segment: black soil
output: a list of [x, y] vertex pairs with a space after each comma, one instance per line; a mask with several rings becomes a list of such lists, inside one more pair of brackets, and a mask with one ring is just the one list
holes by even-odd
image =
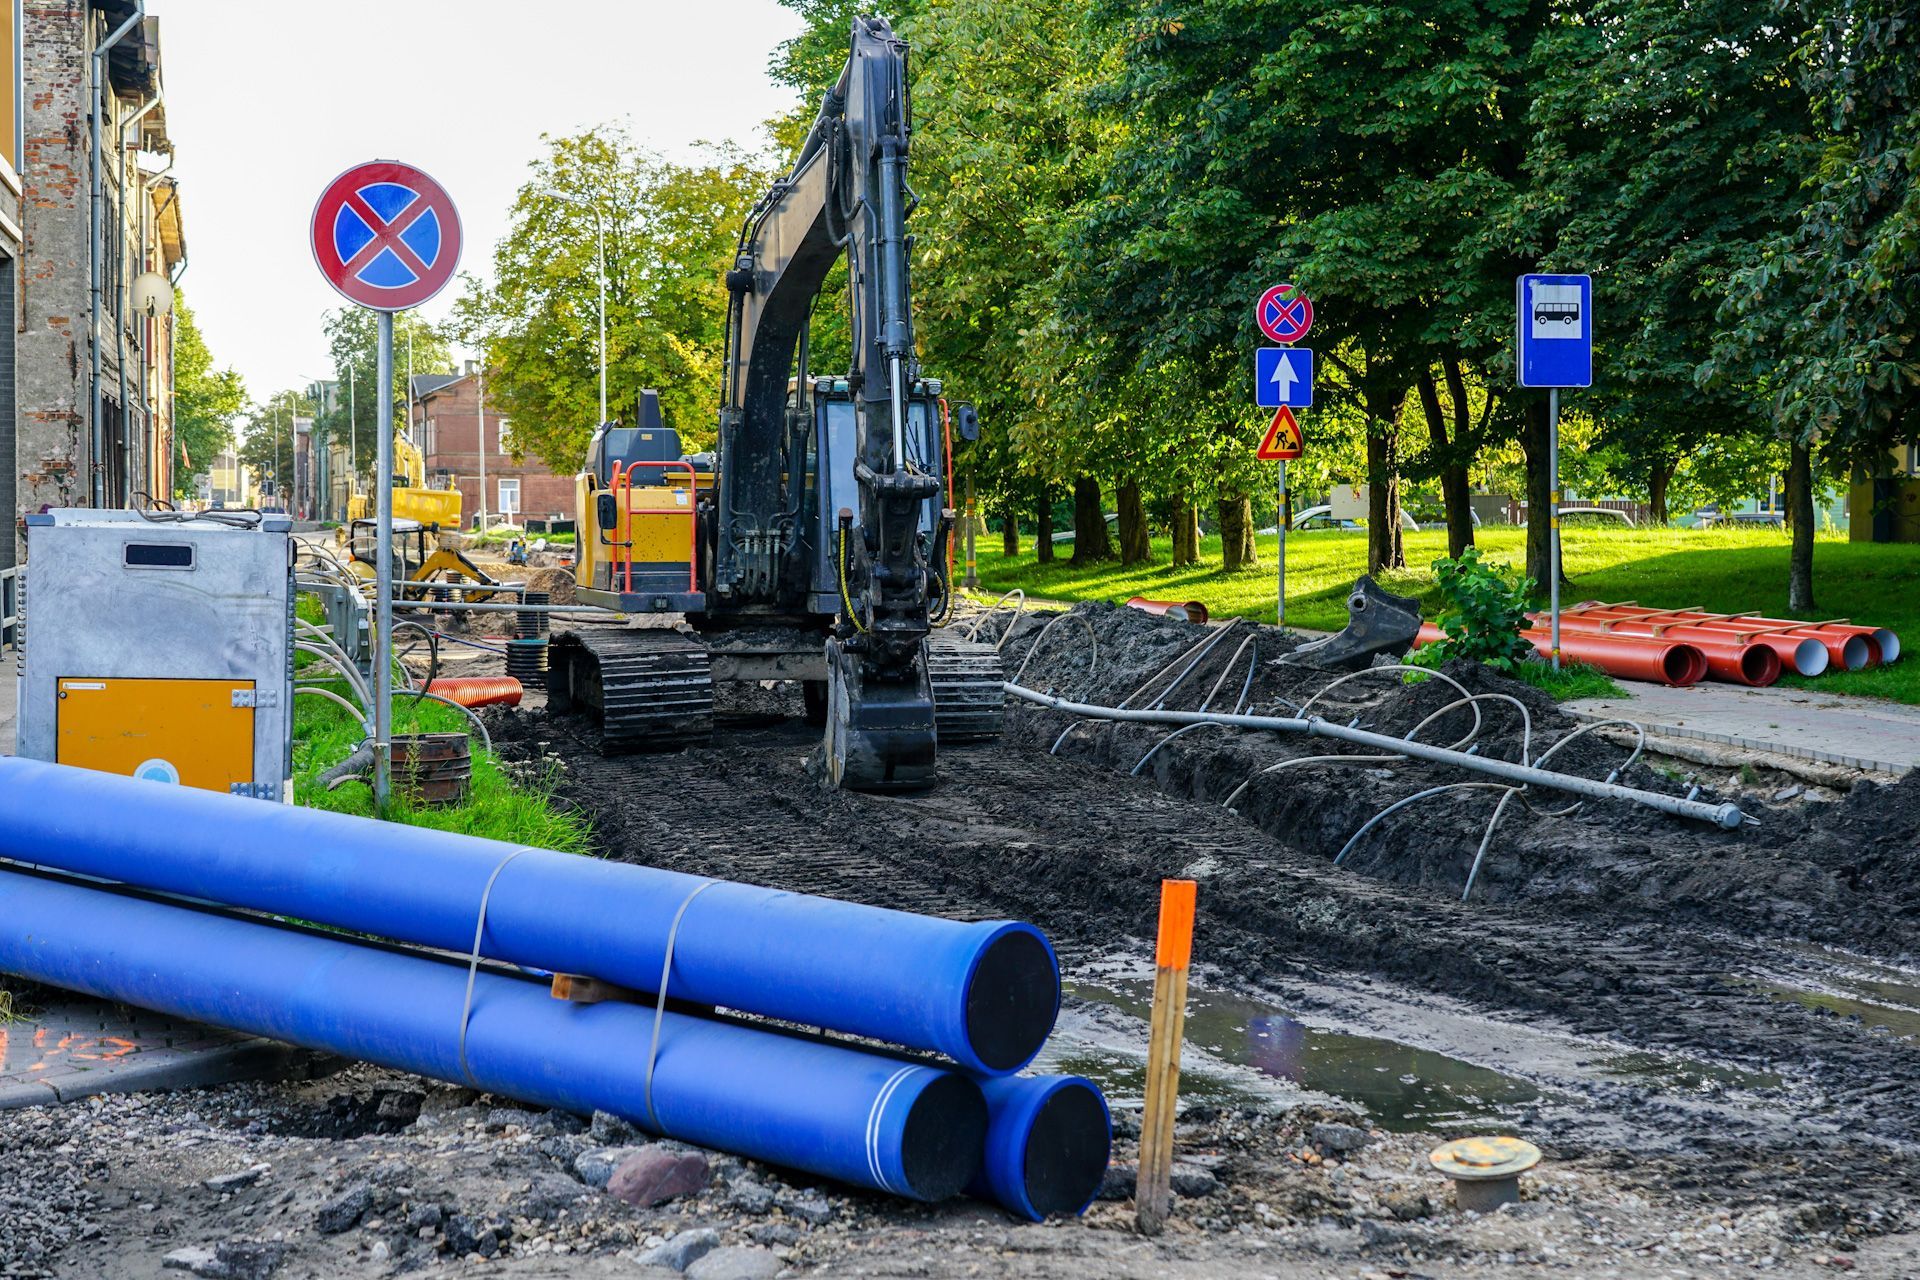
[[[1796, 944], [1830, 942], [1895, 961], [1914, 954], [1920, 899], [1920, 776], [1892, 786], [1863, 784], [1837, 803], [1773, 802], [1783, 778], [1697, 798], [1735, 801], [1760, 822], [1728, 833], [1627, 804], [1531, 794], [1508, 805], [1469, 903], [1459, 894], [1500, 793], [1456, 790], [1423, 800], [1388, 818], [1337, 868], [1331, 859], [1363, 823], [1393, 802], [1467, 774], [1414, 761], [1308, 762], [1257, 778], [1230, 812], [1219, 803], [1257, 770], [1291, 757], [1357, 754], [1336, 742], [1209, 728], [1173, 739], [1132, 775], [1166, 728], [1083, 724], [1048, 753], [1072, 720], [1058, 712], [1011, 704], [1002, 743], [942, 750], [940, 787], [920, 795], [880, 797], [825, 790], [805, 769], [817, 732], [804, 726], [797, 686], [725, 691], [721, 724], [710, 746], [665, 755], [600, 758], [588, 725], [529, 708], [493, 717], [495, 737], [511, 755], [564, 761], [563, 794], [590, 814], [604, 855], [957, 918], [1027, 918], [1046, 930], [1069, 962], [1148, 948], [1160, 878], [1184, 874], [1202, 881], [1195, 959], [1253, 987], [1388, 979], [1399, 989], [1492, 1019], [1592, 1036], [1622, 1050], [1693, 1054], [1783, 1081], [1756, 1100], [1701, 1109], [1697, 1098], [1650, 1080], [1588, 1091], [1578, 1105], [1542, 1113], [1528, 1134], [1566, 1154], [1625, 1151], [1650, 1184], [1731, 1204], [1824, 1195], [1879, 1231], [1903, 1219], [1920, 1187], [1910, 1156], [1920, 1132], [1920, 1082], [1914, 1045], [1858, 1022], [1769, 996], [1757, 975], [1793, 969]], [[1093, 702], [1118, 703], [1209, 633], [1202, 628], [1105, 606], [1082, 606], [1033, 645], [1050, 620], [1028, 616], [1002, 647], [1009, 673], [1026, 664], [1022, 684]], [[1290, 639], [1240, 623], [1166, 698], [1173, 708], [1249, 709], [1290, 715], [1334, 680], [1332, 673], [1271, 665]], [[1312, 714], [1401, 736], [1460, 695], [1448, 686], [1371, 672], [1314, 701]], [[1462, 665], [1446, 672], [1472, 691], [1516, 698], [1531, 719], [1530, 759], [1576, 727], [1535, 689]], [[1518, 760], [1523, 720], [1512, 702], [1481, 702], [1480, 753]], [[1621, 770], [1628, 752], [1589, 733], [1548, 763], [1595, 778]], [[1686, 781], [1639, 762], [1617, 780], [1650, 791], [1685, 795]], [[1468, 735], [1473, 713], [1457, 709], [1425, 725], [1421, 740], [1445, 745]]]

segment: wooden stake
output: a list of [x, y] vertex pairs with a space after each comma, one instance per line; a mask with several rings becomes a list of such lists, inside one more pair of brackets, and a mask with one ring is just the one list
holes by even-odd
[[1156, 961], [1156, 973], [1146, 1077], [1145, 1103], [1136, 1186], [1136, 1223], [1142, 1234], [1156, 1235], [1163, 1229], [1171, 1207], [1171, 1174], [1181, 1052], [1196, 895], [1195, 881], [1169, 879], [1162, 882]]

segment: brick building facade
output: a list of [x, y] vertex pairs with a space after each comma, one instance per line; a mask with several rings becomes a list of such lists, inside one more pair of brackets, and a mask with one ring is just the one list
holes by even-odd
[[[21, 119], [24, 250], [18, 303], [17, 436], [7, 474], [17, 487], [8, 508], [17, 518], [46, 506], [127, 506], [140, 494], [168, 500], [173, 488], [171, 280], [186, 258], [177, 188], [163, 173], [170, 153], [161, 86], [159, 23], [128, 0], [26, 0], [20, 34], [25, 95]], [[164, 287], [142, 292], [143, 274]], [[97, 113], [100, 142], [97, 156], [92, 142]], [[95, 214], [101, 247], [95, 271]]]
[[[429, 485], [457, 487], [463, 495], [463, 517], [469, 528], [475, 525], [482, 510], [480, 487], [481, 425], [476, 416], [480, 379], [470, 361], [467, 372], [459, 375], [417, 375], [413, 380], [412, 432], [425, 454]], [[513, 523], [524, 524], [525, 520], [571, 520], [576, 517], [573, 474], [558, 474], [531, 457], [517, 462], [511, 455], [512, 434], [509, 421], [489, 407], [484, 417], [486, 490], [484, 507], [490, 524], [501, 522], [511, 510]]]

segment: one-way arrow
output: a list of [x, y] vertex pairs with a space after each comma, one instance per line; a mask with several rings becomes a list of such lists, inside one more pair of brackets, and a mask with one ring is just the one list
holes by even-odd
[[1314, 353], [1308, 348], [1262, 348], [1256, 351], [1256, 400], [1259, 405], [1270, 408], [1285, 406], [1298, 409], [1312, 407]]
[[1280, 403], [1284, 404], [1290, 401], [1293, 386], [1298, 377], [1294, 372], [1290, 358], [1284, 354], [1277, 359], [1275, 371], [1270, 381], [1275, 385], [1277, 397]]

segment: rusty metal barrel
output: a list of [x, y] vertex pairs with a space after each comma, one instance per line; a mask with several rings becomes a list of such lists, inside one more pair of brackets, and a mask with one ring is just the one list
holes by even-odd
[[470, 740], [464, 731], [393, 736], [393, 784], [413, 803], [430, 807], [448, 807], [464, 803], [470, 791], [472, 765]]

